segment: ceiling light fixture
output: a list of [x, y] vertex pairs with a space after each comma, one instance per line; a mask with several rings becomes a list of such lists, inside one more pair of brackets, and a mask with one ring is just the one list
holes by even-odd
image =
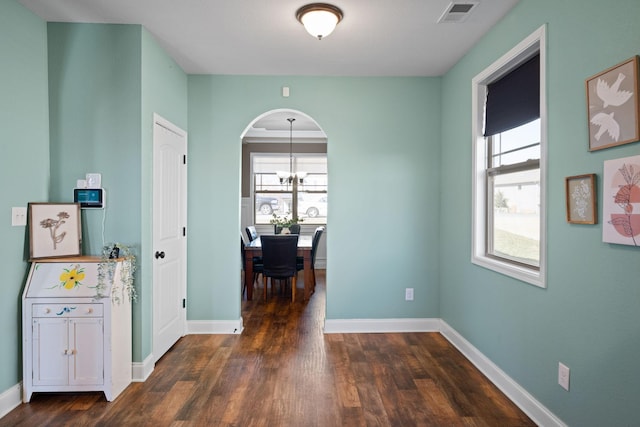
[[300, 7], [296, 13], [296, 17], [299, 22], [303, 24], [308, 33], [320, 40], [330, 34], [334, 30], [336, 26], [343, 18], [343, 13], [338, 7], [324, 3], [313, 3]]
[[293, 172], [293, 143], [292, 130], [293, 122], [297, 119], [293, 118], [286, 118], [290, 125], [290, 132], [289, 143], [290, 147], [289, 152], [289, 172], [281, 171], [277, 171], [276, 173], [278, 177], [281, 184], [288, 183], [286, 184], [298, 183], [303, 184], [304, 178], [306, 178], [307, 174], [306, 172]]

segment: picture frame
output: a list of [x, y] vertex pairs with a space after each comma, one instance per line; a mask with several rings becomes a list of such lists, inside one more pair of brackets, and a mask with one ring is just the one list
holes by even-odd
[[640, 207], [640, 155], [604, 161], [603, 192], [603, 242], [627, 245], [640, 247]]
[[29, 241], [30, 247], [30, 259], [53, 258], [81, 255], [81, 224], [80, 203], [37, 203], [33, 202], [28, 204]]
[[639, 58], [637, 55], [586, 79], [585, 83], [586, 89], [589, 144], [589, 151], [599, 150], [640, 140], [640, 98], [638, 92], [639, 80]]
[[565, 177], [566, 207], [567, 223], [580, 224], [597, 224], [597, 205], [596, 182], [596, 174], [587, 174]]

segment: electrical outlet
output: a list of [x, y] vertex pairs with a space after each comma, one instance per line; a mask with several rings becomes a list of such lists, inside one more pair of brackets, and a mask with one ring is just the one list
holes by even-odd
[[405, 291], [405, 300], [408, 301], [413, 301], [414, 297], [414, 289], [412, 288], [406, 288]]
[[570, 368], [563, 364], [564, 363], [559, 362], [558, 369], [558, 384], [564, 388], [565, 390], [569, 391], [570, 372]]
[[27, 220], [27, 208], [25, 207], [12, 207], [12, 226], [26, 226]]

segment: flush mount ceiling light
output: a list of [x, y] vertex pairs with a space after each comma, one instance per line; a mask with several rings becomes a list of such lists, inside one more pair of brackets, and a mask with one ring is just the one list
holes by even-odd
[[296, 13], [296, 17], [299, 22], [303, 24], [308, 33], [320, 40], [328, 35], [334, 30], [336, 26], [343, 18], [343, 13], [338, 7], [324, 3], [313, 3], [301, 7]]

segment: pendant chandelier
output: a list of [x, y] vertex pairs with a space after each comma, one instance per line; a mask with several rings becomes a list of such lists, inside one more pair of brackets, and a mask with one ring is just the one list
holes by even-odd
[[295, 118], [286, 118], [290, 125], [290, 134], [289, 143], [290, 147], [289, 152], [289, 172], [280, 171], [276, 172], [281, 184], [287, 183], [291, 185], [294, 181], [303, 184], [303, 181], [307, 174], [306, 172], [301, 172], [293, 173], [293, 147], [292, 128]]

